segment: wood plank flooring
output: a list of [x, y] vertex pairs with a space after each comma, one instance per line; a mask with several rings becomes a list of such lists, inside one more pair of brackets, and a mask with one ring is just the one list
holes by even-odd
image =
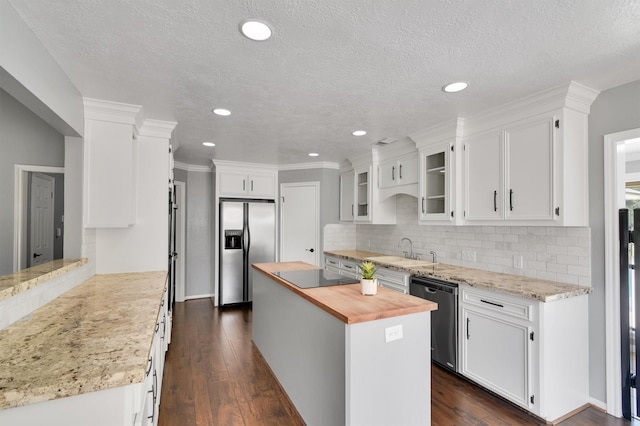
[[[251, 341], [252, 319], [250, 308], [215, 309], [208, 298], [175, 304], [171, 345], [167, 354], [159, 416], [159, 426], [258, 425], [304, 425], [303, 421]], [[432, 426], [469, 425], [540, 425], [539, 421], [497, 397], [458, 377], [434, 366], [432, 370]], [[592, 407], [561, 423], [562, 426], [631, 425], [627, 421], [608, 416]]]

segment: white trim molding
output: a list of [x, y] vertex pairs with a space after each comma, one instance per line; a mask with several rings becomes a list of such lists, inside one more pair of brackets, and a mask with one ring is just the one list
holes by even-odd
[[604, 135], [604, 194], [605, 238], [605, 305], [606, 377], [607, 413], [620, 418], [622, 413], [621, 379], [620, 326], [620, 294], [619, 290], [620, 284], [619, 269], [620, 259], [619, 240], [618, 199], [619, 177], [624, 175], [624, 170], [620, 170], [619, 167], [624, 168], [624, 161], [618, 161], [618, 149], [626, 140], [635, 138], [640, 136], [640, 128], [626, 131]]
[[22, 249], [26, 242], [22, 242], [22, 227], [24, 226], [23, 219], [24, 213], [23, 206], [25, 201], [24, 197], [27, 183], [25, 178], [24, 172], [38, 172], [47, 173], [64, 174], [65, 170], [64, 167], [29, 165], [25, 165], [15, 164], [14, 168], [15, 172], [14, 185], [14, 242], [13, 265], [14, 272], [18, 272], [20, 268]]
[[196, 165], [192, 165], [184, 163], [178, 161], [174, 161], [174, 169], [185, 170], [183, 171], [194, 172], [200, 172], [211, 173], [212, 169], [208, 166]]
[[317, 169], [322, 168], [339, 170], [339, 163], [329, 162], [311, 162], [309, 163], [287, 164], [277, 166], [279, 171], [295, 170], [312, 169]]
[[142, 110], [142, 106], [108, 101], [89, 98], [83, 98], [85, 119], [89, 119], [103, 121], [135, 125], [138, 123], [137, 117]]

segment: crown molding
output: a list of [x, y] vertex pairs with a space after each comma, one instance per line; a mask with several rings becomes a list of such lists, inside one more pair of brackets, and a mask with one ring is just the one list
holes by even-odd
[[86, 120], [87, 119], [103, 121], [134, 125], [139, 125], [138, 116], [142, 110], [142, 106], [138, 105], [127, 104], [88, 98], [83, 98], [84, 115]]
[[260, 169], [272, 171], [277, 171], [278, 166], [274, 165], [259, 163], [253, 163], [230, 161], [224, 160], [212, 159], [211, 161], [213, 165], [217, 168], [223, 168], [227, 167], [232, 168], [244, 168], [253, 170]]
[[208, 166], [196, 165], [192, 165], [184, 163], [178, 162], [180, 161], [174, 161], [174, 169], [178, 169], [190, 172], [208, 172], [208, 173], [212, 172], [211, 168]]
[[138, 135], [141, 136], [169, 139], [171, 138], [173, 130], [174, 130], [178, 122], [156, 120], [150, 119], [146, 119], [138, 129]]
[[279, 171], [293, 170], [314, 169], [324, 168], [325, 169], [339, 169], [339, 164], [332, 162], [311, 162], [309, 163], [303, 163], [293, 164], [279, 165], [278, 168]]
[[422, 148], [435, 143], [454, 140], [462, 137], [464, 126], [464, 118], [456, 118], [430, 127], [410, 135], [410, 138], [414, 140], [418, 149]]

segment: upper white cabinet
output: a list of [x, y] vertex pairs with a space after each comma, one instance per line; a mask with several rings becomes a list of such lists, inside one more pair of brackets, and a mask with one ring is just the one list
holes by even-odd
[[462, 209], [464, 224], [508, 224], [529, 225], [588, 226], [588, 130], [587, 123], [590, 106], [598, 92], [573, 82], [569, 85], [541, 93], [470, 118], [465, 119], [463, 145], [464, 169]]
[[265, 199], [275, 199], [277, 192], [277, 170], [273, 167], [267, 167], [260, 165], [237, 163], [214, 160], [216, 168], [217, 193], [218, 197], [241, 197]]
[[137, 142], [134, 137], [136, 118], [142, 107], [137, 106], [85, 98], [84, 176], [85, 226], [94, 228], [127, 227], [133, 225], [136, 221], [137, 171]]
[[446, 224], [458, 223], [456, 192], [457, 174], [460, 169], [457, 165], [457, 152], [460, 142], [463, 123], [463, 119], [457, 119], [431, 128], [411, 136], [419, 150], [419, 180], [418, 217], [421, 224], [441, 223]]
[[[341, 210], [341, 221], [349, 221], [349, 201], [352, 200], [353, 208], [353, 221], [374, 224], [396, 224], [396, 198], [389, 196], [383, 199], [381, 191], [378, 187], [379, 177], [379, 168], [378, 153], [375, 149], [360, 156], [350, 159], [353, 167], [353, 173], [348, 169], [343, 169], [341, 176], [340, 190]], [[353, 182], [351, 190], [348, 185]], [[348, 176], [352, 173], [353, 180]]]
[[340, 221], [353, 222], [355, 209], [354, 202], [354, 171], [350, 169], [340, 173]]
[[417, 197], [418, 191], [418, 156], [414, 141], [407, 139], [376, 147], [374, 149], [378, 157], [378, 164], [377, 168], [378, 176], [376, 187], [379, 193], [380, 199], [385, 199], [394, 195], [401, 194], [405, 194]]

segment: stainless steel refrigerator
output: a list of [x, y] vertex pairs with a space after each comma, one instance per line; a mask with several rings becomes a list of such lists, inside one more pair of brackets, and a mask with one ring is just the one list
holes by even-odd
[[250, 264], [275, 261], [275, 204], [273, 200], [249, 200], [225, 199], [220, 201], [219, 212], [220, 229], [219, 254], [219, 280], [220, 286], [219, 305], [229, 305], [250, 302], [252, 298], [252, 283], [253, 269]]

